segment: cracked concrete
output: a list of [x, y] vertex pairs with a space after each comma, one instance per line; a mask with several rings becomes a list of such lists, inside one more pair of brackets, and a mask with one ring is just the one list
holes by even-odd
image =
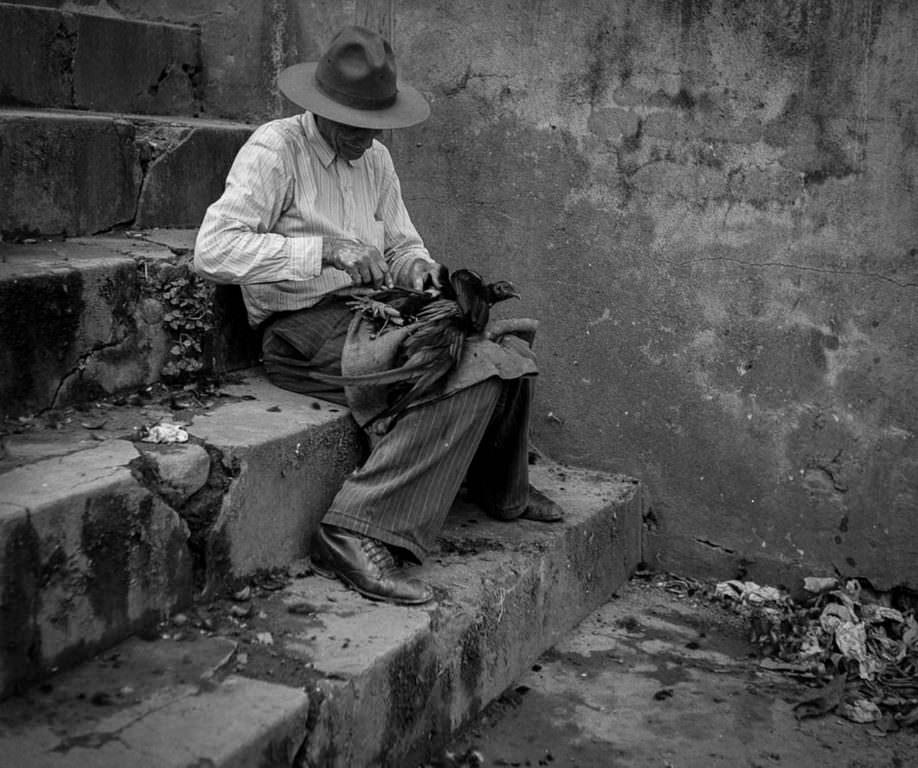
[[[174, 343], [171, 329], [165, 321], [163, 292], [173, 279], [189, 275], [188, 255], [195, 233], [172, 230], [161, 245], [136, 237], [116, 237], [2, 247], [4, 259], [0, 266], [0, 318], [6, 331], [0, 342], [0, 349], [9, 363], [0, 376], [0, 392], [4, 416], [26, 415], [145, 386], [158, 380]], [[211, 373], [251, 365], [258, 355], [236, 291], [216, 294], [212, 327], [201, 329], [199, 335]]]
[[46, 428], [5, 435], [0, 475], [0, 600], [8, 636], [0, 629], [0, 691], [6, 693], [45, 675], [51, 667], [71, 662], [146, 626], [162, 614], [189, 604], [193, 586], [211, 596], [255, 572], [280, 567], [301, 556], [308, 539], [343, 480], [362, 458], [364, 446], [357, 427], [343, 408], [274, 388], [256, 373], [239, 383], [223, 385], [217, 402], [182, 415], [191, 438], [187, 444], [157, 445], [138, 441], [147, 426], [176, 418], [170, 409], [153, 403], [74, 409]]
[[187, 531], [177, 514], [136, 483], [127, 466], [138, 454], [131, 441], [113, 439], [56, 457], [15, 467], [0, 474], [0, 491], [4, 500], [0, 522], [0, 598], [6, 618], [18, 617], [18, 621], [4, 621], [2, 652], [0, 656], [0, 689], [4, 694], [40, 677], [70, 657], [83, 656], [126, 635], [190, 599], [190, 560], [185, 549]]

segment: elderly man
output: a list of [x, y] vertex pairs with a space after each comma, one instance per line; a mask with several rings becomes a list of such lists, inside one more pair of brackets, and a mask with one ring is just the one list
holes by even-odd
[[[418, 91], [397, 80], [394, 55], [386, 40], [360, 26], [341, 30], [318, 62], [294, 65], [281, 73], [278, 87], [305, 113], [265, 124], [255, 131], [234, 160], [223, 195], [208, 209], [197, 237], [195, 269], [216, 282], [241, 284], [250, 323], [263, 331], [263, 357], [268, 378], [280, 387], [356, 407], [342, 387], [312, 378], [313, 373], [339, 375], [352, 343], [347, 333], [354, 317], [346, 302], [356, 288], [399, 285], [420, 290], [435, 280], [440, 268], [427, 252], [405, 208], [390, 154], [376, 139], [382, 130], [410, 126], [428, 118], [429, 106]], [[403, 573], [395, 558], [420, 560], [431, 548], [462, 483], [488, 514], [503, 519], [560, 520], [559, 506], [528, 484], [528, 427], [533, 367], [527, 346], [492, 344], [492, 364], [478, 370], [463, 361], [440, 395], [408, 408], [383, 435], [374, 435], [370, 457], [343, 483], [312, 542], [312, 560], [319, 574], [340, 579], [369, 598], [418, 605], [432, 599], [430, 586]]]

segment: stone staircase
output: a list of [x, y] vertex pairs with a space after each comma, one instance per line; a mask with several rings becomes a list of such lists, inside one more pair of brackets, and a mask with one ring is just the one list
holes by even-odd
[[[591, 609], [606, 601], [642, 558], [644, 490], [638, 481], [535, 461], [533, 480], [567, 509], [564, 524], [497, 523], [459, 498], [435, 554], [421, 570], [436, 589], [436, 601], [421, 608], [397, 608], [368, 601], [310, 573], [305, 546], [339, 485], [365, 454], [364, 440], [345, 409], [270, 386], [258, 367], [258, 340], [246, 325], [238, 291], [200, 282], [189, 268], [196, 224], [220, 191], [230, 162], [252, 126], [200, 119], [206, 88], [198, 28], [173, 24], [144, 22], [20, 3], [0, 5], [0, 344], [0, 766], [407, 766], [421, 763]], [[168, 426], [183, 442], [150, 442], [157, 426]]]

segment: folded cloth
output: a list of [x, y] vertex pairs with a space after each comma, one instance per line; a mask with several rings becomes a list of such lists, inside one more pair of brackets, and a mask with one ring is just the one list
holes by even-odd
[[[416, 404], [433, 401], [491, 378], [513, 379], [538, 373], [535, 356], [528, 342], [516, 335], [509, 333], [492, 340], [483, 335], [474, 335], [466, 339], [459, 365], [449, 374], [443, 387], [435, 394], [420, 400]], [[376, 334], [375, 326], [360, 314], [356, 314], [350, 324], [341, 357], [342, 376], [353, 376], [379, 372], [396, 367], [396, 357], [399, 345], [411, 331], [411, 325]], [[346, 386], [345, 391], [352, 414], [359, 425], [363, 427], [387, 407], [389, 385], [361, 385]], [[384, 433], [388, 428], [387, 420], [381, 420], [372, 426], [374, 431]]]

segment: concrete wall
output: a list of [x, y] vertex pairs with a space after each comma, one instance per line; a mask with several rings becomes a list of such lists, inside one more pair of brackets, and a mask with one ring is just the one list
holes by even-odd
[[791, 584], [799, 573], [833, 572], [869, 578], [877, 587], [918, 586], [918, 377], [916, 373], [918, 271], [918, 4], [894, 0], [777, 0], [737, 3], [720, 0], [516, 0], [494, 3], [399, 0], [396, 39], [404, 73], [431, 97], [434, 115], [423, 127], [395, 134], [392, 141], [409, 207], [435, 256], [517, 281], [525, 295], [521, 311], [543, 320], [537, 345], [542, 367], [533, 424], [538, 444], [555, 457], [575, 464], [631, 472], [649, 484], [655, 502], [660, 566], [691, 573], [709, 572]]

